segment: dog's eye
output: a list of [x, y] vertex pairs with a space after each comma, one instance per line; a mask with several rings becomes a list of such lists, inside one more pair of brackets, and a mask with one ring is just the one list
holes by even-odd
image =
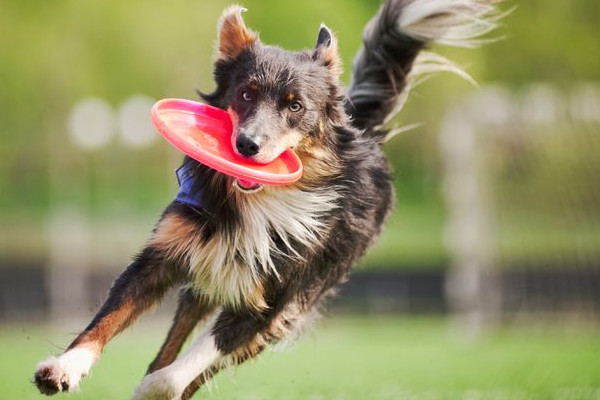
[[302, 105], [299, 102], [295, 101], [290, 103], [289, 108], [292, 112], [297, 112], [301, 110], [302, 109]]
[[242, 94], [242, 96], [243, 100], [248, 102], [253, 100], [253, 98], [251, 94], [247, 91], [243, 91]]

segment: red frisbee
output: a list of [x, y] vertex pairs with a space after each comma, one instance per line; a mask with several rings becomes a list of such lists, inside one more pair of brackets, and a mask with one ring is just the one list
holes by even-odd
[[207, 166], [226, 174], [242, 180], [269, 185], [288, 185], [300, 179], [302, 172], [302, 165], [300, 160], [293, 150], [288, 149], [272, 162], [267, 164], [259, 164], [238, 155], [234, 152], [231, 142], [232, 124], [229, 114], [224, 110], [200, 103], [182, 99], [164, 99], [157, 102], [151, 110], [151, 120], [161, 135], [172, 145], [187, 155]]

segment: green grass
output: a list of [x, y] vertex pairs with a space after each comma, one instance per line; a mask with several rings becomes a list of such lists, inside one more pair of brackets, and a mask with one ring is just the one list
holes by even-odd
[[[598, 400], [600, 392], [600, 331], [589, 329], [580, 331], [561, 328], [510, 328], [499, 330], [476, 342], [467, 342], [453, 331], [444, 319], [354, 318], [329, 320], [313, 334], [309, 334], [297, 345], [282, 352], [264, 354], [260, 359], [219, 375], [209, 390], [204, 389], [196, 398], [253, 400], [264, 399], [291, 400], [309, 399], [316, 400], [411, 399], [420, 400], [459, 399], [497, 400], [512, 399], [535, 400]], [[160, 342], [166, 326], [142, 324], [125, 333], [111, 344], [89, 378], [84, 381], [81, 393], [65, 397], [72, 400], [127, 399]], [[29, 381], [37, 361], [60, 346], [66, 345], [71, 335], [37, 327], [13, 327], [0, 329], [0, 398], [10, 400], [41, 399]]]

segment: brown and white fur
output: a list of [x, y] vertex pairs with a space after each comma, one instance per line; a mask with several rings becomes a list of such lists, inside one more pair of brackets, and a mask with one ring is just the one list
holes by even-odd
[[[380, 147], [389, 132], [383, 127], [397, 110], [415, 76], [420, 73], [457, 68], [433, 56], [418, 57], [429, 42], [469, 46], [493, 27], [493, 19], [482, 19], [494, 11], [491, 0], [387, 0], [364, 30], [364, 45], [354, 61], [352, 84], [346, 91], [339, 82], [341, 67], [335, 35], [323, 24], [314, 49], [294, 52], [262, 44], [257, 34], [245, 27], [238, 5], [226, 9], [221, 19], [215, 72], [216, 90], [202, 96], [207, 103], [230, 111], [234, 124], [232, 145], [239, 155], [263, 164], [271, 161], [287, 148], [294, 148], [304, 164], [303, 178], [289, 186], [252, 186], [215, 171], [188, 158], [183, 162], [197, 191], [203, 192], [202, 207], [174, 201], [164, 211], [144, 249], [115, 281], [107, 299], [87, 328], [78, 336], [63, 354], [40, 363], [33, 379], [44, 395], [76, 390], [99, 357], [105, 345], [174, 286], [181, 287], [177, 312], [164, 344], [133, 395], [133, 399], [187, 399], [219, 369], [237, 364], [257, 355], [266, 348], [301, 331], [317, 313], [319, 307], [378, 236], [393, 205], [393, 193], [388, 163]], [[200, 324], [202, 328], [196, 340], [182, 355], [178, 355], [187, 336]]]

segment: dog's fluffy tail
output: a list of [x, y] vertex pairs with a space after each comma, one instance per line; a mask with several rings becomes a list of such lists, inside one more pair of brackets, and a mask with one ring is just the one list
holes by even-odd
[[480, 38], [495, 28], [497, 20], [501, 17], [496, 11], [494, 4], [500, 0], [387, 0], [376, 15], [366, 26], [363, 33], [363, 45], [354, 59], [352, 81], [348, 94], [347, 112], [354, 117], [354, 124], [368, 135], [379, 141], [384, 141], [388, 133], [383, 126], [397, 114], [407, 97], [408, 91], [418, 76], [440, 71], [451, 71], [470, 79], [461, 69], [443, 57], [423, 51], [429, 43], [466, 47], [476, 47], [486, 40]]

